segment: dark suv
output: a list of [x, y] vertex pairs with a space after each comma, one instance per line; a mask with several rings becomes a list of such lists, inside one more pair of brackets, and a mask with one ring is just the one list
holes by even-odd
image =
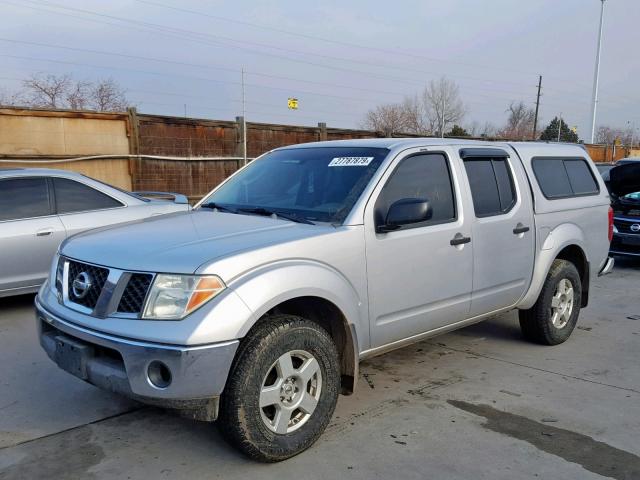
[[[610, 250], [613, 254], [629, 256], [636, 256], [640, 257], [640, 191], [635, 191], [622, 196], [611, 195], [612, 199], [612, 205], [614, 212], [614, 233]], [[633, 164], [635, 169], [640, 169], [640, 158], [629, 158], [620, 160], [616, 163], [616, 167], [623, 165], [628, 165]], [[606, 173], [603, 178], [608, 181]]]

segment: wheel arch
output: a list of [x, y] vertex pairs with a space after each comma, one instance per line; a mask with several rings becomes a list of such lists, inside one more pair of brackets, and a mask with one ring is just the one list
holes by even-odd
[[547, 236], [537, 254], [531, 284], [527, 292], [518, 305], [518, 309], [527, 309], [532, 307], [537, 300], [554, 260], [559, 259], [567, 260], [576, 266], [580, 276], [582, 291], [581, 307], [586, 307], [588, 303], [590, 282], [590, 264], [583, 232], [580, 228], [573, 224], [563, 224], [552, 230]]
[[281, 313], [296, 315], [318, 323], [328, 331], [335, 343], [340, 355], [341, 377], [341, 389], [343, 394], [351, 394], [355, 389], [358, 376], [359, 353], [368, 347], [368, 324], [363, 320], [365, 315], [362, 310], [367, 303], [361, 300], [355, 287], [330, 267], [321, 264], [296, 262], [265, 268], [255, 274], [248, 276], [246, 280], [233, 288], [253, 313], [251, 317], [245, 320], [236, 337], [243, 338], [257, 325], [271, 314]]

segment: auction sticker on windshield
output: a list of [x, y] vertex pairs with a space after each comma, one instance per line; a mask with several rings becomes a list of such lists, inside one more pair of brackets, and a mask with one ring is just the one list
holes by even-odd
[[331, 167], [356, 166], [368, 166], [375, 157], [334, 157], [331, 161], [328, 166]]

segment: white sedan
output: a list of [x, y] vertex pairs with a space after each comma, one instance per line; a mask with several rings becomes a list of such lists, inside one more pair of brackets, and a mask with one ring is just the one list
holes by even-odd
[[[17, 169], [0, 169], [0, 297], [36, 292], [47, 276], [51, 261], [61, 242], [72, 235], [86, 230], [191, 209], [184, 195], [147, 192], [131, 193], [71, 171], [47, 169]], [[169, 195], [173, 200], [159, 199]]]

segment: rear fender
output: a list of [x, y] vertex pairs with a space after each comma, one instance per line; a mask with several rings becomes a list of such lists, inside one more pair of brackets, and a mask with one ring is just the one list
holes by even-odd
[[585, 242], [584, 235], [581, 229], [574, 224], [567, 223], [559, 226], [550, 231], [544, 240], [540, 239], [543, 243], [541, 249], [537, 252], [531, 284], [527, 292], [517, 305], [518, 309], [527, 309], [532, 307], [537, 300], [553, 262], [564, 248], [571, 245], [577, 245], [582, 251], [589, 263], [589, 259], [585, 247]]

